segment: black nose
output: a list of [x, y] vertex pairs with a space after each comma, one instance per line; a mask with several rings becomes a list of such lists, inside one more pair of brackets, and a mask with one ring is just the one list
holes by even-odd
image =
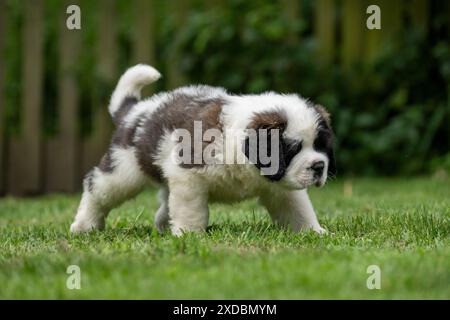
[[314, 172], [314, 176], [318, 177], [322, 176], [322, 175], [325, 165], [324, 161], [318, 161], [312, 164], [311, 168]]

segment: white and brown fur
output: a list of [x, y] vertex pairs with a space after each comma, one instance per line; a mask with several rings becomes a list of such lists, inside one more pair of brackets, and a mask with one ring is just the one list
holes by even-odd
[[[305, 189], [312, 185], [322, 186], [329, 175], [334, 173], [334, 159], [332, 145], [333, 135], [328, 114], [323, 107], [314, 105], [294, 94], [284, 95], [269, 92], [258, 95], [231, 95], [221, 88], [205, 86], [190, 86], [158, 94], [140, 101], [140, 91], [142, 87], [157, 80], [161, 76], [154, 68], [144, 65], [137, 65], [127, 70], [120, 80], [112, 96], [109, 110], [117, 127], [109, 149], [100, 162], [84, 179], [84, 190], [75, 220], [71, 226], [71, 232], [82, 232], [104, 228], [106, 216], [111, 209], [137, 194], [147, 185], [154, 184], [159, 186], [160, 207], [156, 214], [155, 225], [160, 232], [169, 227], [173, 234], [180, 235], [184, 232], [205, 230], [208, 224], [208, 203], [213, 201], [230, 202], [256, 197], [267, 210], [274, 221], [296, 232], [301, 230], [310, 229], [320, 233], [325, 231], [320, 225]], [[171, 155], [177, 143], [171, 137], [171, 133], [178, 128], [192, 130], [194, 121], [201, 121], [204, 129], [216, 129], [223, 133], [223, 141], [213, 141], [218, 145], [226, 143], [247, 156], [248, 149], [245, 145], [245, 141], [226, 134], [228, 129], [241, 130], [247, 129], [276, 128], [282, 132], [280, 147], [280, 169], [272, 176], [261, 175], [259, 164], [208, 164], [192, 165], [175, 163]], [[324, 166], [322, 172], [318, 174], [312, 167], [319, 162]]]

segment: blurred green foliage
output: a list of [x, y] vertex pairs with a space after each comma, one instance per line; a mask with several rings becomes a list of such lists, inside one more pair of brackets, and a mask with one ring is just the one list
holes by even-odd
[[[234, 0], [226, 1], [226, 5], [216, 6], [200, 1], [192, 1], [185, 24], [179, 29], [173, 10], [167, 2], [155, 0], [155, 17], [156, 66], [164, 74], [167, 64], [176, 63], [189, 82], [223, 86], [229, 91], [239, 93], [258, 93], [263, 91], [294, 92], [326, 106], [331, 113], [337, 138], [337, 153], [338, 169], [341, 174], [417, 174], [442, 170], [450, 171], [450, 88], [449, 5], [438, 1], [431, 1], [429, 22], [425, 30], [409, 27], [402, 30], [390, 44], [384, 45], [375, 63], [366, 63], [364, 57], [350, 67], [340, 65], [339, 52], [335, 52], [331, 65], [321, 65], [316, 58], [317, 39], [314, 34], [314, 0], [301, 1], [302, 20], [289, 21], [283, 13], [278, 2]], [[82, 0], [83, 20], [83, 48], [79, 63], [79, 81], [82, 94], [80, 106], [80, 133], [86, 135], [92, 128], [92, 105], [98, 105], [93, 102], [107, 99], [115, 83], [103, 83], [95, 73], [96, 14], [100, 9], [97, 2]], [[7, 56], [7, 126], [9, 134], [16, 132], [20, 112], [17, 106], [20, 102], [20, 50], [21, 2], [9, 0], [11, 11], [8, 19]], [[45, 134], [57, 132], [56, 123], [57, 111], [55, 98], [57, 94], [56, 72], [58, 68], [56, 14], [52, 7], [59, 0], [48, 0], [46, 4], [49, 18], [46, 22], [45, 103], [44, 114]], [[133, 23], [131, 1], [118, 0], [118, 73], [129, 65], [131, 60]], [[179, 51], [180, 61], [165, 61], [173, 50]], [[157, 89], [165, 89], [166, 84], [165, 79], [157, 84]]]
[[[259, 92], [267, 90], [298, 93], [326, 106], [332, 114], [337, 137], [338, 151], [338, 167], [342, 172], [360, 174], [409, 174], [444, 168], [450, 170], [448, 160], [450, 156], [450, 97], [449, 93], [450, 75], [450, 56], [448, 15], [437, 12], [427, 34], [416, 29], [406, 28], [395, 40], [395, 46], [384, 46], [375, 64], [356, 64], [349, 70], [335, 61], [333, 65], [324, 67], [317, 63], [315, 55], [316, 39], [311, 31], [313, 13], [305, 14], [306, 20], [298, 24], [289, 23], [280, 12], [275, 2], [268, 1], [261, 5], [243, 1], [230, 1], [226, 10], [210, 12], [196, 12], [182, 35], [183, 69], [193, 80], [221, 86], [235, 92]], [[295, 42], [285, 40], [293, 33], [299, 40]]]

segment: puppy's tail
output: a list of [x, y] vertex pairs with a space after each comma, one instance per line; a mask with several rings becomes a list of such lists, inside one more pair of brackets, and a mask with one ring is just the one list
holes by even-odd
[[121, 77], [113, 93], [110, 101], [109, 110], [115, 124], [119, 124], [122, 119], [128, 112], [140, 99], [141, 90], [144, 86], [154, 82], [162, 76], [157, 70], [150, 66], [142, 64], [139, 64], [128, 69]]

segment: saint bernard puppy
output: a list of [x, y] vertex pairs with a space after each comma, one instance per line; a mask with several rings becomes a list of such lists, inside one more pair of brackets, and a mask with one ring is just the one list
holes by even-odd
[[223, 89], [209, 86], [190, 86], [157, 94], [147, 99], [139, 100], [142, 87], [160, 78], [160, 73], [148, 65], [136, 65], [125, 72], [120, 79], [110, 101], [109, 110], [116, 127], [110, 146], [98, 165], [89, 172], [83, 182], [84, 189], [76, 217], [70, 229], [75, 233], [104, 228], [106, 216], [110, 210], [137, 194], [148, 184], [158, 185], [160, 205], [155, 218], [156, 228], [161, 232], [168, 228], [177, 236], [187, 232], [206, 230], [209, 215], [208, 202], [231, 202], [256, 197], [267, 210], [274, 222], [295, 232], [311, 229], [319, 233], [327, 232], [320, 226], [306, 190], [310, 185], [323, 186], [328, 177], [336, 174], [333, 149], [333, 134], [330, 123], [330, 116], [322, 106], [315, 105], [294, 94], [280, 94], [269, 92], [256, 95], [236, 95], [228, 93]]

